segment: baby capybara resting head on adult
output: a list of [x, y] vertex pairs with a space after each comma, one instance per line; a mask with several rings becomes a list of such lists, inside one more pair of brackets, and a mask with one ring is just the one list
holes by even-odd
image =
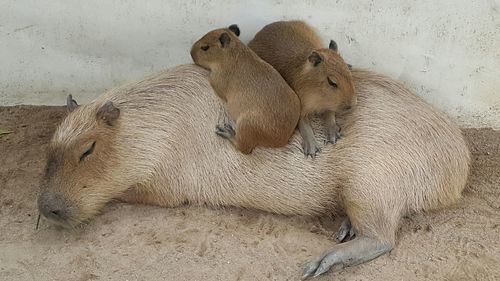
[[228, 61], [230, 62], [235, 59], [236, 55], [242, 47], [243, 43], [240, 42], [237, 37], [241, 34], [238, 26], [233, 24], [227, 28], [216, 29], [208, 33], [196, 42], [192, 47], [190, 54], [196, 64], [206, 69], [211, 70], [218, 67]]
[[[280, 21], [267, 25], [258, 32], [248, 45], [253, 51], [277, 70], [300, 96], [303, 103], [303, 114], [311, 114], [320, 111], [330, 110], [336, 112], [341, 112], [354, 106], [357, 100], [353, 80], [349, 66], [339, 54], [336, 42], [331, 40], [327, 49], [312, 28], [303, 21]], [[302, 100], [307, 97], [311, 97], [311, 100]]]
[[295, 130], [300, 114], [300, 101], [296, 94], [274, 68], [259, 57], [249, 48], [238, 39], [240, 31], [237, 25], [232, 25], [227, 28], [212, 30], [192, 45], [191, 56], [196, 64], [210, 71], [210, 83], [218, 96], [226, 103], [230, 116], [234, 121], [234, 125], [230, 123], [216, 125], [216, 134], [231, 141], [238, 150], [245, 154], [251, 153], [256, 146], [279, 147], [286, 145]]
[[77, 108], [76, 102], [69, 95], [68, 100], [68, 110], [73, 113], [66, 118], [55, 133], [48, 149], [47, 162], [38, 203], [40, 212], [46, 217], [58, 223], [65, 225], [75, 225], [92, 216], [107, 202], [116, 195], [115, 185], [111, 190], [108, 181], [118, 179], [121, 174], [120, 169], [119, 159], [116, 155], [114, 140], [119, 123], [120, 110], [110, 101], [94, 106], [94, 110], [82, 112]]
[[340, 129], [336, 122], [336, 114], [341, 114], [351, 110], [357, 101], [357, 94], [355, 89], [351, 72], [348, 65], [339, 54], [336, 42], [331, 40], [328, 49], [323, 45], [320, 38], [313, 29], [303, 21], [279, 21], [267, 25], [255, 35], [248, 45], [253, 51], [277, 70], [295, 91], [301, 100], [301, 118], [299, 122], [299, 129], [303, 138], [303, 148], [306, 156], [314, 156], [320, 151], [310, 124], [310, 116], [318, 114], [322, 115], [324, 119], [329, 143], [335, 143], [340, 136]]

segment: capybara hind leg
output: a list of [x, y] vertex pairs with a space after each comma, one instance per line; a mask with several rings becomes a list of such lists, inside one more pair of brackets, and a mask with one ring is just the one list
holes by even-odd
[[356, 265], [370, 261], [390, 251], [393, 246], [389, 243], [380, 241], [376, 239], [364, 236], [360, 236], [348, 242], [336, 245], [329, 253], [316, 260], [306, 264], [303, 272], [302, 279], [305, 279], [309, 277], [315, 277], [331, 269], [337, 271], [347, 267]]
[[348, 217], [344, 217], [342, 221], [336, 236], [336, 238], [340, 243], [348, 241], [354, 238], [356, 233], [354, 228], [351, 223]]
[[255, 121], [255, 119], [248, 115], [244, 118], [239, 118], [237, 122], [236, 133], [236, 146], [238, 150], [244, 154], [250, 154], [257, 145], [256, 141], [261, 135], [262, 125]]
[[304, 117], [300, 119], [299, 124], [299, 131], [303, 139], [303, 153], [304, 153], [306, 157], [311, 156], [313, 159], [320, 151], [319, 145], [318, 147], [313, 131], [313, 130], [310, 124], [310, 120], [306, 117]]
[[327, 112], [323, 114], [323, 119], [325, 124], [327, 137], [327, 143], [335, 144], [341, 137], [340, 131], [340, 127], [337, 125], [335, 117], [335, 113], [331, 111]]
[[250, 145], [247, 138], [240, 133], [243, 133], [247, 131], [245, 130], [241, 130], [241, 126], [238, 127], [238, 134], [239, 132], [238, 136], [237, 133], [230, 124], [226, 124], [222, 125], [217, 125], [216, 128], [216, 134], [230, 141], [238, 150], [244, 154], [249, 154], [253, 151], [254, 145]]

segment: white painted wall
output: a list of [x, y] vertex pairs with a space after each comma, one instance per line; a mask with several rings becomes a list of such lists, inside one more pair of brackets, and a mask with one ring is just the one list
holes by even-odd
[[331, 37], [338, 42], [342, 55], [353, 65], [378, 71], [401, 81], [429, 101], [447, 112], [463, 125], [500, 127], [500, 0], [424, 0], [420, 1], [400, 0], [359, 1], [347, 0], [236, 1], [220, 0], [205, 1], [201, 0], [181, 1], [150, 0], [146, 1], [120, 0], [62, 0], [58, 1], [0, 0], [0, 105], [29, 104], [63, 104], [66, 94], [71, 93], [81, 102], [86, 102], [108, 89], [130, 80], [137, 80], [147, 74], [182, 63], [190, 63], [189, 49], [192, 43], [209, 30], [235, 23], [240, 25], [243, 41], [248, 41], [264, 24], [281, 19], [304, 19], [317, 28], [326, 44]]

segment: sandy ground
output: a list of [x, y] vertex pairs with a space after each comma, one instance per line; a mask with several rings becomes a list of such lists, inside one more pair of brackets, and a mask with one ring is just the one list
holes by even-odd
[[[39, 229], [35, 230], [37, 212], [36, 203], [39, 182], [44, 165], [45, 149], [55, 127], [65, 113], [61, 107], [20, 107], [0, 108], [0, 128], [9, 129], [13, 133], [0, 135], [0, 280], [249, 280], [298, 280], [304, 263], [327, 250], [336, 243], [333, 236], [339, 223], [329, 218], [304, 218], [279, 216], [260, 212], [235, 209], [212, 209], [200, 207], [185, 207], [173, 209], [112, 203], [96, 218], [83, 228], [71, 231], [63, 230], [42, 221]], [[473, 156], [473, 168], [468, 187], [460, 204], [445, 210], [416, 215], [403, 220], [396, 247], [391, 253], [366, 264], [322, 276], [318, 280], [500, 280], [500, 132], [486, 129], [465, 129]]]

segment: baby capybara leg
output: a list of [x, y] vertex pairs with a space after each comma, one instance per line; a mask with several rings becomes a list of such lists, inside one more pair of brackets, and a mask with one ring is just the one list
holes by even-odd
[[327, 139], [327, 143], [335, 144], [341, 137], [340, 130], [340, 128], [336, 122], [335, 113], [331, 111], [329, 111], [323, 114], [323, 120], [325, 124]]
[[320, 149], [316, 141], [313, 130], [311, 126], [310, 121], [308, 117], [304, 117], [299, 120], [298, 128], [303, 140], [302, 146], [303, 148], [303, 152], [306, 157], [311, 156], [313, 159], [320, 151]]
[[240, 118], [237, 122], [237, 127], [235, 140], [235, 145], [238, 150], [244, 154], [250, 154], [257, 145], [255, 141], [256, 138], [261, 138], [261, 133], [259, 129], [258, 125], [254, 124], [253, 120], [249, 118]]
[[216, 125], [216, 134], [230, 141], [238, 150], [244, 154], [250, 154], [256, 145], [253, 143], [254, 135], [254, 130], [247, 120], [241, 119], [237, 121], [236, 127], [236, 131], [230, 124]]

